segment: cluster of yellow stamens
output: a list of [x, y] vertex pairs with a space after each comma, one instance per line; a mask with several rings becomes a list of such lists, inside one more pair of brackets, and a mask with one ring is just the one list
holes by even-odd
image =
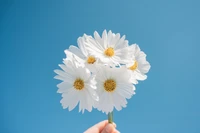
[[107, 48], [104, 52], [105, 55], [109, 57], [112, 57], [115, 53], [113, 48], [112, 47], [108, 47], [110, 48]]
[[91, 56], [90, 55], [87, 59], [87, 63], [89, 64], [93, 64], [96, 60], [95, 57]]
[[73, 87], [74, 85], [74, 88], [78, 90], [82, 90], [84, 87], [84, 81], [82, 79], [78, 78], [74, 81]]
[[108, 92], [113, 92], [116, 88], [116, 81], [112, 79], [107, 79], [104, 83], [104, 89]]
[[129, 69], [134, 71], [135, 70], [136, 70], [138, 66], [138, 62], [136, 60], [133, 65], [130, 67], [129, 68]]

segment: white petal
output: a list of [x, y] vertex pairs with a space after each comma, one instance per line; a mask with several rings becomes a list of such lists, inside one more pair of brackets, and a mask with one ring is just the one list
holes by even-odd
[[66, 78], [59, 75], [57, 75], [53, 78], [64, 81], [65, 79]]
[[53, 71], [55, 72], [55, 73], [63, 77], [66, 77], [67, 75], [65, 72], [57, 69]]
[[64, 58], [63, 63], [65, 64], [66, 68], [64, 71], [70, 75], [72, 75], [73, 76], [75, 72], [74, 68], [75, 69], [74, 63], [73, 65], [72, 61], [68, 60], [65, 60]]
[[102, 34], [102, 38], [103, 40], [107, 40], [107, 31], [105, 29]]
[[[84, 37], [79, 37], [77, 40], [78, 45], [81, 50], [81, 52], [82, 52], [84, 56], [88, 56], [88, 53], [85, 47], [85, 44], [86, 42]], [[87, 36], [86, 34], [85, 36]]]
[[97, 91], [95, 91], [91, 89], [87, 89], [87, 90], [89, 94], [93, 99], [93, 100], [98, 101], [99, 101], [99, 97], [96, 92]]
[[88, 108], [87, 105], [87, 101], [86, 103], [87, 94], [86, 96], [84, 91], [82, 91], [81, 94], [80, 96], [79, 94], [80, 98], [79, 111], [80, 112], [81, 110], [83, 114], [84, 112], [84, 110]]
[[144, 52], [140, 51], [137, 55], [135, 55], [137, 61], [146, 61], [146, 54]]
[[87, 107], [86, 108], [90, 113], [92, 111], [93, 103], [95, 102], [91, 95], [90, 96], [90, 92], [88, 90], [90, 89], [86, 89], [85, 92], [86, 97], [86, 101]]
[[66, 72], [64, 72], [60, 70], [55, 70], [53, 71], [59, 75], [61, 76], [59, 77], [54, 77], [57, 78], [62, 78], [63, 81], [69, 82], [73, 82], [74, 80], [73, 76]]
[[130, 82], [133, 84], [138, 84], [138, 82], [136, 78], [135, 74], [133, 74], [130, 79]]
[[119, 111], [123, 108], [121, 107], [126, 107], [127, 101], [127, 100], [122, 97], [122, 96], [117, 93], [113, 93], [113, 95], [115, 103], [114, 104], [116, 109]]
[[139, 67], [138, 69], [143, 73], [147, 73], [149, 70], [151, 66], [150, 66], [149, 62], [146, 61], [145, 64], [140, 65], [139, 63], [140, 66]]
[[70, 107], [70, 112], [72, 109], [73, 106], [74, 108], [74, 101], [76, 101], [76, 99], [75, 99], [77, 94], [75, 90], [71, 89], [69, 89], [71, 90], [67, 92], [69, 93], [63, 93], [62, 95], [63, 99], [60, 101], [62, 104], [63, 108], [67, 108]]
[[73, 56], [73, 53], [68, 50], [63, 51], [65, 52], [66, 56], [67, 59], [72, 60]]
[[59, 68], [60, 66], [66, 73], [68, 71], [67, 67], [65, 65], [61, 64], [59, 64]]
[[76, 77], [79, 78], [83, 79], [81, 80], [87, 81], [89, 78], [91, 74], [89, 70], [85, 68], [77, 68], [77, 72], [76, 75], [77, 73]]
[[135, 55], [138, 55], [140, 52], [141, 51], [139, 46], [136, 44], [135, 45]]
[[111, 43], [112, 47], [116, 48], [115, 47], [115, 45], [119, 42], [120, 38], [120, 34], [118, 33], [117, 33], [114, 38], [113, 38]]
[[68, 107], [69, 111], [70, 111], [74, 109], [77, 105], [79, 101], [79, 97], [77, 95], [77, 93], [75, 94], [73, 99], [70, 99], [71, 101], [69, 105], [69, 109]]
[[94, 37], [96, 40], [100, 40], [101, 38], [97, 31], [94, 32]]
[[147, 76], [137, 71], [135, 71], [135, 75], [136, 79], [140, 80], [144, 80], [148, 77]]
[[113, 38], [112, 33], [111, 29], [110, 31], [109, 29], [107, 40], [108, 45], [113, 44], [111, 42]]
[[98, 108], [99, 110], [105, 112], [107, 115], [108, 113], [113, 111], [113, 106], [110, 94], [105, 92], [105, 94], [104, 92], [101, 99], [99, 100], [102, 100], [98, 102], [101, 102], [99, 107]]
[[[102, 45], [104, 44], [101, 44], [97, 42], [96, 42], [92, 39], [91, 38], [87, 44], [86, 42], [86, 46], [87, 48], [89, 53], [93, 53], [98, 52], [99, 53], [103, 53], [104, 49]], [[94, 55], [95, 55], [95, 54], [94, 53]]]
[[120, 111], [122, 109], [121, 102], [121, 101], [118, 96], [120, 96], [116, 94], [118, 93], [114, 93], [113, 96], [113, 97], [115, 104], [114, 105], [117, 111]]
[[62, 93], [67, 92], [70, 90], [68, 89], [73, 89], [73, 85], [69, 83], [65, 82], [63, 82], [57, 85], [58, 89], [59, 88], [57, 92], [58, 93]]
[[125, 98], [130, 99], [133, 94], [133, 86], [130, 84], [131, 85], [127, 84], [128, 85], [124, 84], [118, 84], [118, 88], [120, 89], [116, 89], [116, 92]]
[[105, 49], [108, 47], [107, 38], [107, 31], [105, 29], [102, 34], [102, 38], [104, 45], [103, 45]]
[[124, 39], [125, 39], [125, 35], [123, 36], [122, 37], [117, 43], [116, 42], [115, 49], [119, 49], [123, 47]]
[[80, 49], [75, 46], [70, 46], [69, 49], [69, 51], [73, 53], [79, 57], [83, 59], [84, 59], [86, 55], [85, 56], [85, 52], [84, 54]]

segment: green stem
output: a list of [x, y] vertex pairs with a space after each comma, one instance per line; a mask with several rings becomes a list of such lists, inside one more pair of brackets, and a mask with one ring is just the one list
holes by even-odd
[[113, 123], [113, 112], [109, 112], [111, 113], [108, 113], [108, 121], [109, 123]]

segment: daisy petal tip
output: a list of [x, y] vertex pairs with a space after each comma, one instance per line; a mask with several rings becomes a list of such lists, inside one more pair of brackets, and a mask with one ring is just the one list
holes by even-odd
[[69, 52], [66, 48], [66, 50], [64, 50], [64, 53], [67, 54]]
[[96, 31], [94, 31], [94, 36], [97, 36], [95, 35], [99, 36], [98, 32]]
[[[59, 72], [62, 70], [55, 69], [54, 72], [55, 73], [59, 75]], [[54, 79], [56, 77], [55, 75]]]
[[133, 90], [136, 90], [135, 86], [133, 84]]
[[106, 32], [107, 34], [107, 30], [105, 28], [103, 32]]
[[63, 105], [62, 104], [62, 108], [65, 109], [68, 107]]
[[57, 79], [57, 75], [52, 78]]
[[84, 114], [84, 109], [82, 109], [82, 114]]
[[88, 110], [88, 112], [92, 112], [92, 108]]

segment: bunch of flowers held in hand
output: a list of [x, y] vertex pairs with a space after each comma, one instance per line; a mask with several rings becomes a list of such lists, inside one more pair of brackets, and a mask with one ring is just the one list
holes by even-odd
[[95, 108], [109, 115], [109, 122], [112, 122], [112, 113], [114, 108], [118, 111], [127, 106], [127, 99], [130, 99], [135, 93], [135, 85], [138, 84], [138, 81], [145, 80], [147, 77], [146, 73], [150, 70], [150, 65], [146, 58], [146, 54], [141, 50], [137, 44], [131, 44], [130, 46], [128, 40], [125, 40], [125, 36], [120, 36], [119, 32], [117, 34], [104, 30], [101, 37], [95, 30], [94, 37], [85, 34], [77, 39], [78, 47], [72, 45], [65, 51], [66, 57], [63, 61], [63, 64], [59, 65], [62, 70], [55, 70], [56, 75], [55, 78], [63, 81], [56, 86], [59, 88], [57, 92], [62, 94], [62, 98], [61, 103], [64, 109], [67, 108], [71, 111], [79, 104], [79, 111], [89, 110], [87, 111], [91, 112], [93, 108]]

